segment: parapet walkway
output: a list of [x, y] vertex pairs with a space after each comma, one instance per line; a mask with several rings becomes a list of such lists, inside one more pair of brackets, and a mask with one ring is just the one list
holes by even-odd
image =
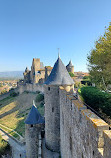
[[12, 148], [12, 157], [15, 158], [26, 158], [26, 154], [25, 145], [21, 143], [21, 144], [16, 141], [13, 139], [7, 134], [6, 135], [6, 131], [5, 133], [4, 131], [0, 129], [0, 133], [3, 139], [7, 141], [10, 145]]

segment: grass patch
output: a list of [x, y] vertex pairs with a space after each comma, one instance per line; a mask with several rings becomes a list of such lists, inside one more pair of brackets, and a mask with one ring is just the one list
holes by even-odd
[[[1, 101], [0, 102], [0, 124], [1, 124], [14, 130], [20, 134], [20, 135], [24, 137], [25, 133], [25, 125], [24, 121], [26, 118], [32, 106], [33, 100], [35, 100], [36, 99], [38, 94], [34, 93], [24, 93], [20, 95], [15, 97], [10, 97], [6, 98]], [[36, 105], [42, 116], [43, 114], [44, 116], [44, 107], [42, 102], [36, 102]], [[8, 131], [10, 134], [17, 138], [18, 138], [18, 134], [17, 136], [14, 132]], [[39, 98], [42, 98], [42, 101], [43, 99], [39, 93]], [[4, 129], [5, 130], [7, 131], [8, 130]]]

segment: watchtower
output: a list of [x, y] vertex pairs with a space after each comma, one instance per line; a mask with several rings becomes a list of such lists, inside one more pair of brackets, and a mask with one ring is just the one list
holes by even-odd
[[68, 65], [66, 67], [68, 72], [70, 72], [74, 73], [74, 67], [71, 60], [70, 60]]
[[59, 94], [59, 86], [62, 86], [66, 89], [70, 91], [71, 88], [73, 87], [74, 83], [67, 70], [60, 58], [59, 56], [58, 58], [51, 72], [51, 73], [47, 79], [45, 83], [44, 89], [45, 97], [45, 131], [46, 147], [53, 151], [55, 151], [59, 152], [60, 150], [60, 111]]
[[33, 102], [33, 105], [27, 118], [25, 121], [25, 131], [26, 147], [26, 152], [27, 158], [37, 158], [38, 152], [39, 138], [39, 134], [44, 127], [44, 125], [45, 121], [44, 121], [43, 117], [42, 117], [37, 109], [37, 108]]

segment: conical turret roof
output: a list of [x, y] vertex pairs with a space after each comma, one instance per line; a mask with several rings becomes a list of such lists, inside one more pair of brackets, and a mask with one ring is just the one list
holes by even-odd
[[49, 85], [70, 85], [74, 84], [74, 82], [70, 76], [65, 66], [61, 60], [59, 56], [50, 74], [48, 78], [44, 84]]
[[72, 67], [73, 67], [72, 61], [70, 60], [68, 65], [65, 67], [69, 67], [67, 66]]
[[26, 120], [25, 119], [25, 124], [41, 124], [45, 122], [44, 119], [41, 115], [37, 109], [37, 108], [33, 102], [33, 105], [30, 111]]

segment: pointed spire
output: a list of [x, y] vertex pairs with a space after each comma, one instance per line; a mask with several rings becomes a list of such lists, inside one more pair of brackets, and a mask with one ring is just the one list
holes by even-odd
[[70, 64], [72, 65], [72, 60], [70, 60]]
[[73, 67], [72, 61], [70, 60], [68, 65], [65, 67]]
[[60, 58], [58, 58], [57, 61], [56, 61], [54, 66], [49, 76], [45, 82], [44, 84], [49, 85], [73, 85], [74, 83], [74, 82], [70, 76], [67, 70], [66, 69], [66, 68]]
[[33, 106], [37, 107], [35, 105], [35, 101], [33, 99]]
[[33, 101], [33, 105], [25, 121], [25, 124], [39, 124], [44, 123], [44, 119], [39, 112], [35, 104], [34, 99]]
[[60, 48], [58, 48], [58, 58], [60, 58]]

